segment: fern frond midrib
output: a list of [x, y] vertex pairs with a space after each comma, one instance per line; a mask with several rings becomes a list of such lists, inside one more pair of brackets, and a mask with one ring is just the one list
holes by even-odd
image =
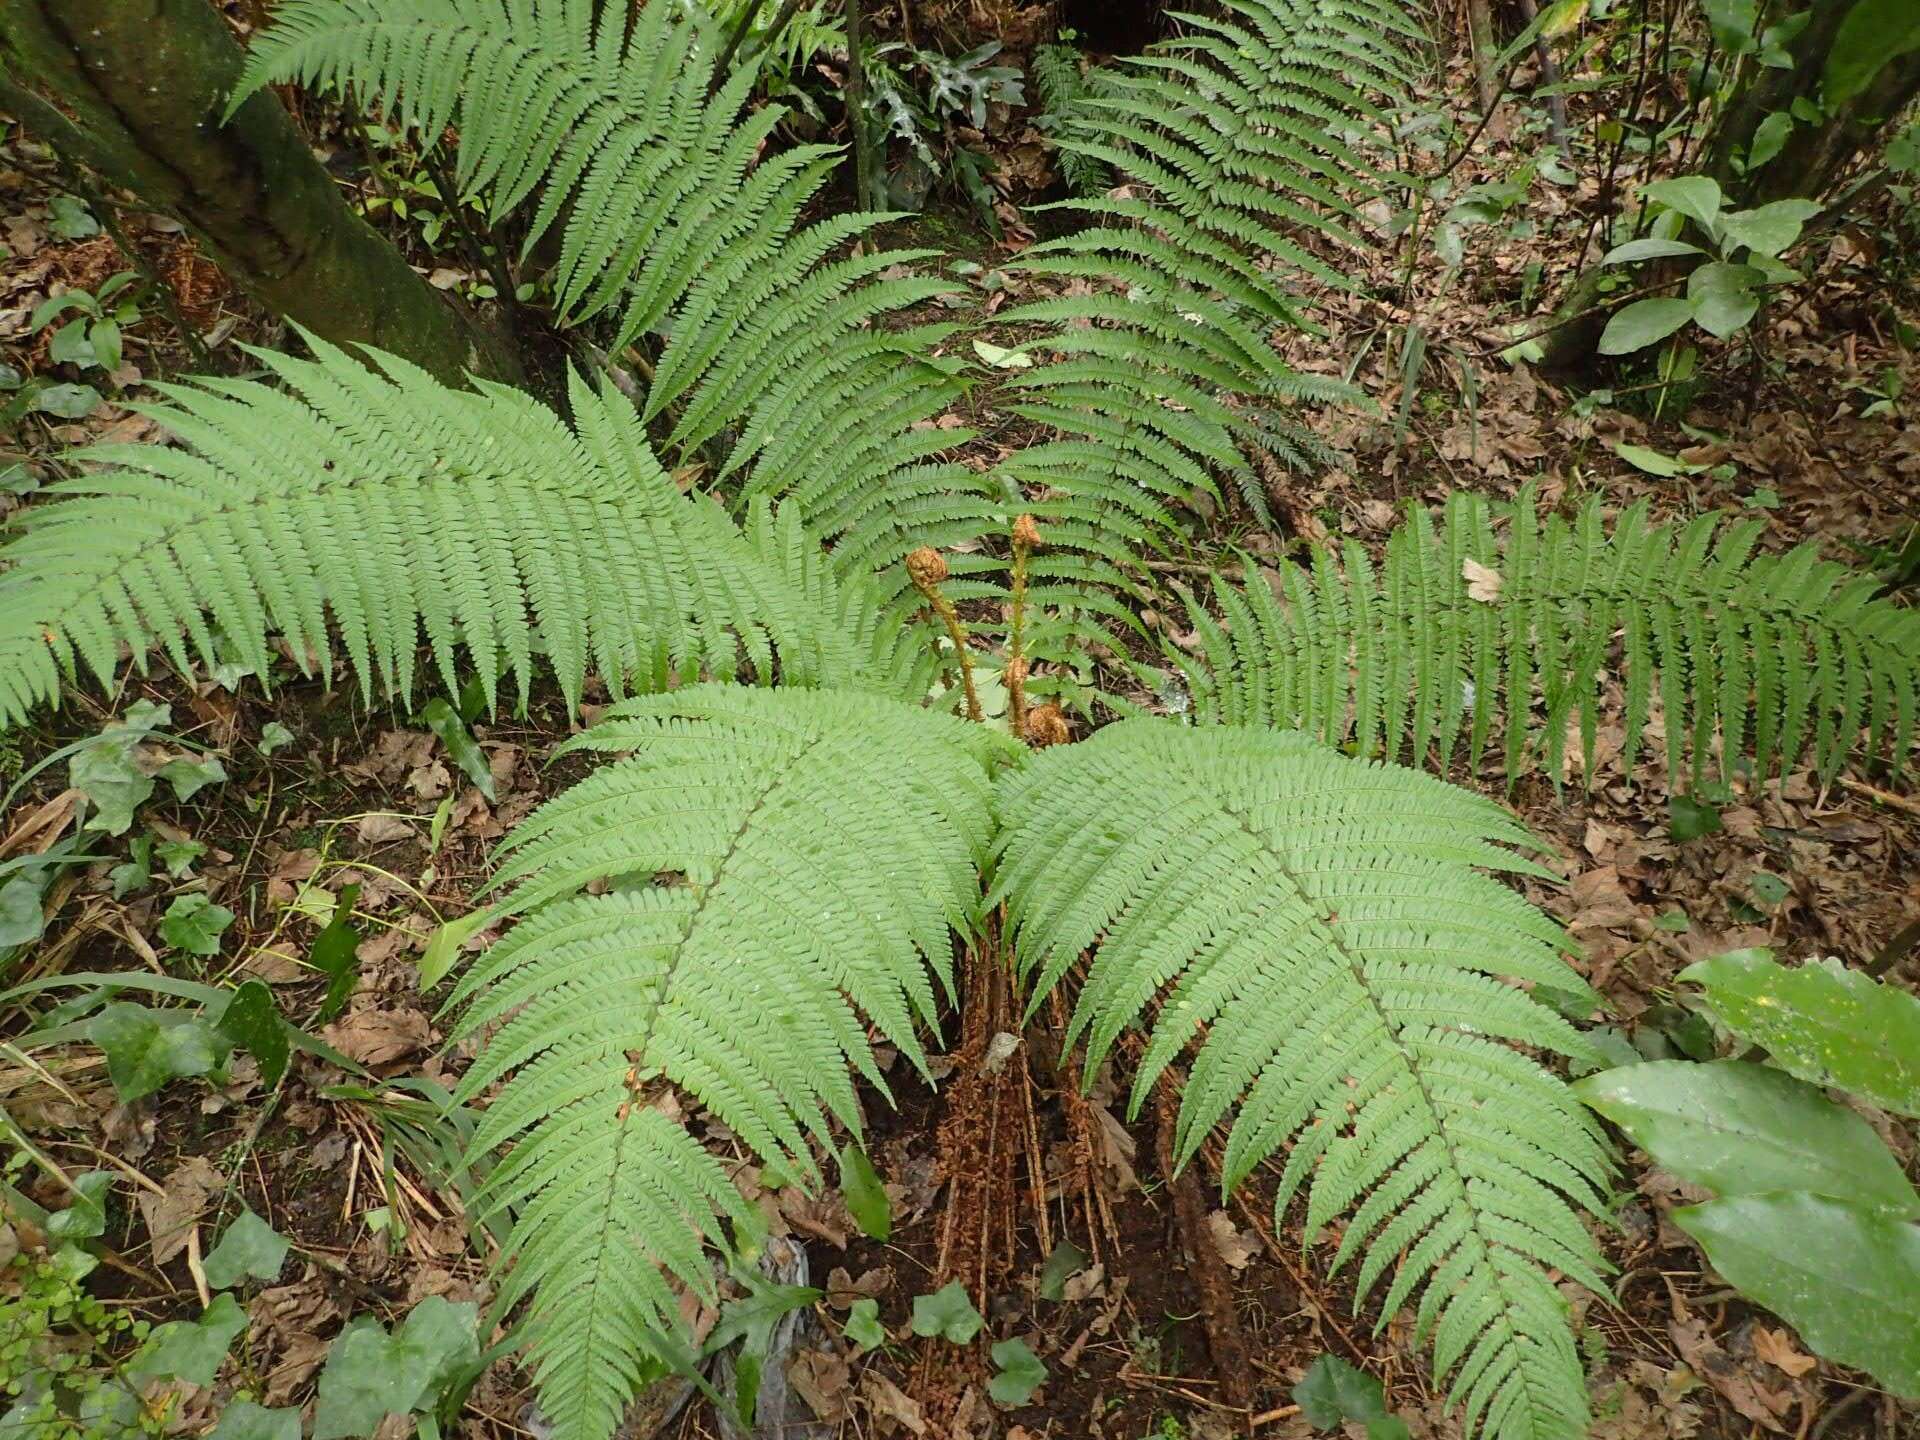
[[[651, 1045], [656, 1021], [668, 997], [676, 974], [691, 948], [692, 937], [724, 877], [728, 865], [754, 822], [770, 801], [789, 781], [806, 774], [804, 761], [830, 737], [821, 735], [813, 737], [795, 754], [784, 773], [773, 779], [745, 810], [739, 827], [715, 864], [711, 880], [699, 890], [669, 964], [655, 988], [654, 996], [631, 1050], [640, 1057], [635, 1062], [636, 1070], [644, 1070], [646, 1052]], [[614, 1162], [608, 1169], [606, 1196], [601, 1209], [600, 1231], [593, 1251], [595, 1270], [591, 1284], [587, 1326], [581, 1339], [591, 1349], [602, 1286], [601, 1271], [612, 1246], [611, 1230], [621, 1212], [616, 1202], [621, 1153], [639, 1107], [637, 1097], [622, 1110], [615, 1123], [620, 1127], [615, 1140]]]
[[[1487, 1256], [1496, 1250], [1520, 1256], [1532, 1264], [1532, 1258], [1493, 1238], [1485, 1232], [1481, 1206], [1475, 1202], [1466, 1173], [1451, 1138], [1445, 1116], [1435, 1100], [1418, 1059], [1402, 1041], [1401, 1031], [1368, 979], [1363, 965], [1347, 946], [1335, 924], [1321, 923], [1330, 947], [1347, 966], [1373, 1013], [1392, 1042], [1430, 1120], [1426, 1134], [1440, 1145], [1449, 1174], [1458, 1189], [1458, 1202], [1470, 1214], [1475, 1243], [1480, 1250], [1474, 1261], [1492, 1271], [1504, 1302], [1500, 1322], [1512, 1339], [1520, 1339], [1507, 1316], [1519, 1308], [1502, 1267], [1488, 1263]], [[1273, 845], [1230, 800], [1221, 799], [1220, 808], [1232, 818], [1254, 844], [1269, 852], [1279, 872], [1302, 900], [1308, 900], [1312, 891], [1297, 878], [1285, 854]], [[1529, 1366], [1516, 1367], [1529, 1396], [1528, 1413], [1539, 1413], [1540, 1402]], [[1188, 1163], [1199, 1140], [1186, 1136], [1179, 1163]]]

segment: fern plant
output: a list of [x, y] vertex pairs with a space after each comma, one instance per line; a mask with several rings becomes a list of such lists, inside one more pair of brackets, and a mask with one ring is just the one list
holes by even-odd
[[1668, 776], [1698, 783], [1717, 748], [1727, 770], [1750, 759], [1761, 776], [1808, 758], [1829, 779], [1855, 748], [1903, 768], [1920, 708], [1920, 615], [1879, 599], [1876, 580], [1820, 558], [1811, 542], [1780, 556], [1759, 551], [1760, 521], [1723, 522], [1710, 513], [1680, 525], [1654, 523], [1644, 500], [1628, 507], [1610, 529], [1597, 496], [1571, 517], [1539, 517], [1531, 487], [1508, 507], [1456, 491], [1438, 526], [1418, 507], [1390, 539], [1379, 567], [1352, 541], [1339, 556], [1319, 547], [1308, 564], [1282, 566], [1278, 584], [1217, 585], [1220, 619], [1190, 598], [1198, 655], [1177, 654], [1201, 718], [1226, 724], [1294, 727], [1371, 755], [1450, 756], [1464, 731], [1470, 768], [1502, 733], [1508, 783], [1518, 778], [1530, 742], [1558, 784], [1571, 720], [1577, 723], [1589, 783], [1608, 679], [1624, 675], [1622, 771], [1630, 775], [1656, 699], [1661, 709]]
[[[1584, 994], [1559, 930], [1489, 876], [1534, 870], [1525, 832], [1486, 799], [1264, 724], [1297, 720], [1341, 739], [1339, 694], [1360, 630], [1310, 616], [1387, 610], [1336, 585], [1329, 561], [1280, 603], [1254, 599], [1213, 641], [1250, 648], [1257, 613], [1318, 644], [1317, 684], [1242, 703], [1224, 683], [1206, 701], [1217, 726], [1134, 720], [1037, 759], [994, 731], [927, 710], [930, 646], [878, 586], [852, 587], [791, 515], [758, 504], [743, 530], [663, 474], [625, 397], [575, 386], [573, 427], [511, 391], [451, 392], [383, 357], [377, 372], [324, 348], [313, 362], [263, 356], [289, 389], [231, 380], [178, 389], [160, 419], [188, 445], [96, 451], [113, 468], [69, 483], [0, 554], [0, 691], [14, 714], [50, 696], [75, 665], [111, 675], [121, 646], [209, 663], [230, 645], [266, 674], [270, 635], [321, 675], [332, 631], [367, 688], [413, 686], [420, 647], [449, 682], [459, 655], [523, 691], [542, 652], [570, 699], [593, 669], [616, 687], [710, 677], [777, 679], [781, 688], [702, 685], [621, 703], [570, 749], [625, 753], [533, 815], [503, 846], [494, 904], [468, 925], [514, 923], [457, 986], [463, 1035], [482, 1042], [461, 1097], [490, 1100], [477, 1149], [510, 1148], [488, 1182], [489, 1204], [514, 1217], [504, 1294], [522, 1302], [542, 1400], [570, 1440], [606, 1436], [648, 1361], [676, 1354], [677, 1296], [753, 1246], [749, 1213], [679, 1117], [699, 1104], [768, 1164], [805, 1178], [830, 1124], [857, 1125], [854, 1079], [874, 1080], [867, 1026], [913, 1057], [947, 977], [952, 932], [977, 937], [985, 910], [1005, 904], [1015, 959], [1036, 1005], [1090, 952], [1071, 1028], [1095, 1064], [1125, 1026], [1151, 1028], [1135, 1102], [1163, 1071], [1188, 1066], [1176, 1151], [1184, 1162], [1224, 1123], [1223, 1184], [1282, 1154], [1280, 1199], [1304, 1186], [1309, 1227], [1350, 1216], [1335, 1262], [1357, 1261], [1363, 1294], [1389, 1275], [1382, 1320], [1408, 1301], [1474, 1431], [1495, 1440], [1574, 1440], [1585, 1426], [1582, 1370], [1555, 1273], [1596, 1287], [1603, 1267], [1579, 1215], [1598, 1206], [1608, 1162], [1588, 1120], [1535, 1053], [1588, 1054], [1582, 1036], [1509, 980]], [[1612, 567], [1592, 511], [1579, 522], [1583, 564], [1512, 517], [1507, 557], [1460, 510], [1440, 541], [1417, 518], [1387, 566], [1407, 653], [1381, 673], [1445, 690], [1461, 636], [1507, 613], [1513, 639], [1562, 636]], [[1753, 596], [1823, 616], [1828, 650], [1898, 642], [1908, 617], [1856, 589], [1838, 606], [1833, 575], [1801, 557], [1754, 584]], [[1712, 551], [1699, 525], [1677, 549], [1630, 515], [1613, 544], [1622, 552], [1742, 571], [1748, 542]], [[1476, 553], [1527, 601], [1507, 612], [1433, 582]], [[1781, 676], [1799, 632], [1734, 607], [1722, 632], [1769, 640]], [[914, 579], [946, 623], [959, 623], [926, 551]], [[1517, 566], [1516, 542], [1560, 558]]]

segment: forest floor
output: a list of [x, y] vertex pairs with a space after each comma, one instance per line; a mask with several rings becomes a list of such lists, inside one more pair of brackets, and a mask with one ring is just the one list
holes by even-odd
[[[244, 1057], [225, 1086], [177, 1085], [135, 1105], [118, 1105], [100, 1053], [84, 1043], [34, 1049], [24, 1030], [43, 1008], [15, 1002], [1, 1016], [0, 1105], [60, 1165], [118, 1171], [105, 1293], [154, 1321], [195, 1313], [201, 1239], [243, 1202], [295, 1244], [278, 1281], [251, 1293], [249, 1334], [215, 1387], [186, 1396], [183, 1420], [203, 1421], [238, 1383], [269, 1405], [306, 1399], [332, 1335], [355, 1312], [393, 1320], [426, 1296], [486, 1300], [494, 1237], [471, 1217], [442, 1163], [457, 1143], [419, 1101], [464, 1067], [415, 971], [434, 927], [468, 908], [494, 842], [568, 777], [542, 761], [570, 724], [551, 697], [528, 717], [473, 726], [494, 793], [487, 799], [427, 725], [400, 711], [364, 709], [347, 689], [177, 675], [164, 666], [107, 697], [90, 692], [6, 744], [7, 779], [147, 700], [171, 711], [139, 759], [149, 771], [189, 747], [219, 757], [227, 778], [182, 802], [157, 792], [127, 838], [162, 847], [152, 883], [115, 898], [112, 857], [66, 870], [48, 898], [46, 938], [15, 958], [8, 984], [98, 971], [263, 983], [353, 1069], [304, 1053], [273, 1088]], [[870, 1153], [892, 1203], [889, 1239], [864, 1236], [838, 1192], [759, 1191], [774, 1236], [803, 1248], [810, 1282], [826, 1291], [786, 1358], [785, 1376], [825, 1423], [787, 1433], [1117, 1440], [1314, 1433], [1288, 1395], [1314, 1357], [1331, 1352], [1376, 1375], [1417, 1440], [1455, 1436], [1401, 1318], [1377, 1333], [1325, 1267], [1338, 1234], [1303, 1238], [1297, 1205], [1273, 1224], [1270, 1173], [1223, 1209], [1210, 1174], [1201, 1192], [1214, 1262], [1182, 1256], [1177, 1194], [1159, 1167], [1155, 1114], [1126, 1117], [1127, 1063], [1101, 1071], [1086, 1096], [1037, 1033], [1026, 1040], [1002, 1130], [1013, 1182], [983, 1199], [952, 1148], [979, 1053], [964, 1046], [937, 1069], [938, 1094], [893, 1064], [897, 1109], [869, 1103]], [[1364, 288], [1420, 297], [1398, 309], [1361, 294], [1316, 296], [1325, 336], [1292, 342], [1300, 367], [1354, 378], [1380, 411], [1325, 417], [1338, 466], [1315, 478], [1275, 475], [1270, 493], [1284, 536], [1381, 542], [1405, 502], [1437, 503], [1458, 487], [1504, 496], [1537, 478], [1546, 506], [1599, 491], [1617, 506], [1645, 497], [1661, 513], [1732, 510], [1763, 521], [1769, 548], [1810, 540], [1852, 562], [1914, 520], [1920, 489], [1920, 418], [1910, 403], [1863, 415], [1894, 375], [1920, 395], [1920, 370], [1889, 316], [1920, 324], [1896, 245], [1868, 224], [1832, 236], [1799, 303], [1774, 307], [1750, 349], [1715, 351], [1690, 395], [1582, 394], [1501, 359], [1527, 287], [1564, 277], [1593, 190], [1536, 181], [1515, 219], [1468, 235], [1464, 265], [1450, 275], [1428, 248], [1405, 291], [1390, 252]], [[1527, 883], [1529, 894], [1570, 927], [1616, 1031], [1647, 1055], [1698, 1054], [1712, 1039], [1674, 997], [1673, 976], [1692, 959], [1752, 945], [1867, 964], [1920, 912], [1920, 803], [1859, 780], [1824, 787], [1806, 772], [1726, 789], [1717, 830], [1681, 842], [1660, 780], [1621, 772], [1618, 724], [1601, 728], [1597, 777], [1517, 776], [1510, 797], [1566, 884]], [[1568, 1289], [1594, 1340], [1596, 1440], [1911, 1438], [1920, 1422], [1718, 1285], [1666, 1213], [1701, 1194], [1629, 1154], [1617, 1226], [1602, 1237], [1618, 1273], [1613, 1304]], [[0, 150], [0, 351], [21, 373], [95, 385], [105, 398], [86, 415], [29, 414], [0, 443], [7, 507], [17, 507], [73, 443], [160, 438], [132, 403], [191, 362], [157, 309], [128, 329], [124, 364], [111, 377], [56, 364], [27, 321], [45, 296], [98, 285], [126, 263], [112, 237], [84, 230], [31, 155]], [[1024, 1336], [1050, 1376], [1025, 1405], [991, 1403], [985, 1355], [911, 1334], [913, 1304], [970, 1244], [997, 1334]], [[165, 226], [126, 216], [127, 227], [230, 373], [251, 368], [236, 342], [279, 339]], [[15, 798], [0, 859], [44, 851], [70, 831], [76, 800], [56, 764]], [[307, 962], [314, 935], [351, 885], [359, 980], [338, 1016], [318, 1022], [328, 983]], [[525, 1376], [503, 1360], [471, 1392], [463, 1434], [533, 1434]], [[212, 958], [166, 950], [160, 919], [187, 892], [235, 912]], [[1539, 145], [1533, 121], [1497, 116], [1461, 181], [1503, 179]], [[1202, 1273], [1228, 1275], [1248, 1368], [1223, 1367], [1211, 1350]], [[967, 321], [1019, 296], [993, 265], [1011, 249], [971, 237]], [[1388, 326], [1422, 324], [1431, 364], [1409, 400]], [[889, 1342], [858, 1353], [840, 1331], [856, 1300], [874, 1298]], [[661, 1436], [721, 1435], [711, 1408], [693, 1402], [658, 1427]], [[1452, 777], [1507, 797], [1507, 778], [1491, 767]], [[1246, 545], [1244, 516], [1195, 516]], [[995, 459], [996, 417], [986, 412], [975, 455]]]

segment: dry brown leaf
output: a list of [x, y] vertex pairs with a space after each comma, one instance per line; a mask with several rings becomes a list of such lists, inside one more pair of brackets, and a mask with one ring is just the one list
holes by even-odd
[[168, 1176], [159, 1195], [142, 1189], [135, 1201], [151, 1236], [151, 1259], [155, 1267], [164, 1266], [186, 1249], [189, 1233], [212, 1197], [225, 1189], [225, 1178], [206, 1158], [197, 1156], [185, 1161]]
[[1243, 1270], [1260, 1250], [1258, 1241], [1239, 1232], [1229, 1216], [1223, 1211], [1213, 1211], [1206, 1220], [1211, 1240], [1222, 1261], [1235, 1271]]
[[1470, 599], [1490, 604], [1499, 601], [1503, 583], [1502, 576], [1496, 571], [1482, 565], [1470, 557], [1464, 557], [1462, 563], [1463, 578], [1468, 582], [1467, 592]]
[[362, 816], [357, 827], [357, 837], [361, 842], [371, 844], [382, 844], [411, 837], [415, 832], [413, 824], [405, 817], [388, 813], [374, 813]]
[[429, 1047], [431, 1043], [431, 1024], [423, 1011], [408, 1009], [369, 1009], [356, 1012], [325, 1028], [323, 1038], [342, 1053], [371, 1068], [404, 1058]]
[[829, 1274], [826, 1287], [826, 1301], [835, 1310], [848, 1310], [860, 1299], [881, 1297], [893, 1286], [894, 1274], [891, 1267], [873, 1267], [863, 1272], [856, 1281], [845, 1267], [836, 1267]]
[[872, 1413], [880, 1433], [888, 1435], [902, 1428], [916, 1436], [926, 1436], [928, 1427], [920, 1405], [874, 1369], [869, 1369], [864, 1376], [860, 1392]]
[[1703, 1321], [1690, 1315], [1679, 1315], [1670, 1320], [1668, 1330], [1679, 1353], [1696, 1375], [1707, 1381], [1740, 1415], [1772, 1431], [1784, 1431], [1782, 1417], [1795, 1405], [1793, 1394], [1764, 1387], [1757, 1376], [1738, 1364], [1719, 1344]]
[[1781, 1370], [1791, 1377], [1798, 1378], [1817, 1367], [1818, 1360], [1798, 1351], [1785, 1331], [1756, 1325], [1752, 1335], [1753, 1348], [1759, 1358]]
[[787, 1379], [793, 1391], [798, 1394], [818, 1419], [829, 1424], [836, 1424], [849, 1417], [849, 1409], [847, 1401], [850, 1370], [846, 1360], [819, 1350], [802, 1348], [796, 1351], [788, 1366]]

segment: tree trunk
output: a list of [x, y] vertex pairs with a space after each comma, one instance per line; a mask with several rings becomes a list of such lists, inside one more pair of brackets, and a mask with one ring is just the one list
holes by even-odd
[[1770, 162], [1743, 177], [1736, 173], [1734, 160], [1748, 151], [1760, 125], [1770, 114], [1788, 111], [1796, 99], [1817, 100], [1828, 56], [1841, 24], [1857, 0], [1815, 0], [1812, 18], [1792, 45], [1793, 69], [1761, 68], [1721, 119], [1705, 168], [1721, 185], [1733, 209], [1793, 196], [1820, 197], [1828, 191], [1855, 157], [1868, 148], [1891, 120], [1920, 93], [1920, 50], [1889, 59], [1864, 90], [1811, 124], [1796, 120], [1784, 148]]
[[416, 275], [398, 251], [352, 210], [271, 92], [255, 93], [224, 126], [219, 119], [243, 65], [243, 51], [206, 0], [0, 0], [0, 103], [63, 156], [184, 223], [232, 279], [267, 308], [330, 341], [371, 344], [419, 364], [447, 383], [462, 383], [468, 373], [515, 382], [523, 375], [514, 349]]

